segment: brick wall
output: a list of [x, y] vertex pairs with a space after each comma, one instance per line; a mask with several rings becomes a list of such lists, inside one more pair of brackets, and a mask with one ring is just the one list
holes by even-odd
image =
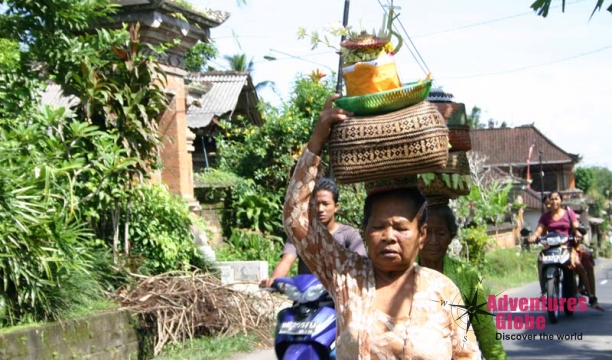
[[160, 132], [164, 138], [163, 143], [164, 147], [161, 156], [164, 167], [160, 178], [167, 184], [171, 192], [175, 194], [180, 195], [190, 201], [194, 200], [193, 185], [193, 175], [192, 156], [190, 152], [191, 148], [188, 144], [188, 137], [189, 131], [186, 125], [185, 92], [184, 79], [185, 71], [180, 69], [165, 66], [163, 67], [167, 74], [167, 82], [166, 86], [167, 90], [172, 92], [174, 96], [169, 108], [162, 116], [160, 127]]
[[500, 232], [496, 234], [495, 233], [491, 234], [490, 235], [495, 239], [494, 243], [494, 247], [497, 248], [511, 248], [516, 246], [515, 233], [512, 231], [503, 231], [505, 232]]
[[0, 360], [62, 360], [67, 359], [82, 360], [137, 360], [139, 347], [136, 331], [127, 312], [107, 312], [73, 320], [28, 327], [0, 334]]

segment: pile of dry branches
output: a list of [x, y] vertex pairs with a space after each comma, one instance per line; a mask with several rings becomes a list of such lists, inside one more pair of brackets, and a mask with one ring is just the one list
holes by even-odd
[[197, 272], [191, 273], [187, 272], [173, 273], [144, 278], [138, 285], [129, 290], [121, 290], [113, 295], [122, 303], [124, 310], [128, 310], [140, 316], [140, 326], [153, 331], [154, 355], [158, 355], [166, 344], [173, 342], [181, 342], [199, 335], [225, 334], [232, 335], [240, 332], [258, 336], [267, 345], [271, 345], [271, 338], [270, 334], [279, 305], [278, 298], [266, 292], [247, 293], [235, 290], [228, 286], [223, 286], [219, 279], [210, 274], [204, 274]]

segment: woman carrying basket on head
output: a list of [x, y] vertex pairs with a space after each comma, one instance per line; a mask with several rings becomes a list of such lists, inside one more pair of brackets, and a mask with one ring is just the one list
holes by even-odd
[[332, 108], [332, 103], [339, 95], [334, 95], [327, 100], [308, 144], [299, 160], [287, 192], [284, 209], [284, 227], [301, 257], [334, 298], [338, 313], [337, 359], [480, 359], [481, 355], [473, 332], [467, 332], [455, 322], [450, 305], [442, 305], [443, 301], [454, 298], [460, 291], [448, 278], [434, 270], [423, 268], [414, 262], [419, 250], [424, 244], [427, 228], [427, 201], [416, 187], [388, 190], [369, 194], [364, 204], [364, 239], [367, 244], [369, 259], [345, 250], [338, 246], [325, 226], [317, 219], [312, 194], [313, 188], [319, 174], [320, 154], [329, 136], [332, 124], [347, 120], [352, 114], [340, 108]]

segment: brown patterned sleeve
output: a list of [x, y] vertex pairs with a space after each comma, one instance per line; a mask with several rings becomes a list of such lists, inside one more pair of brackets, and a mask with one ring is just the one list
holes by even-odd
[[[334, 273], [339, 265], [345, 263], [347, 252], [340, 249], [325, 226], [316, 217], [314, 213], [314, 199], [311, 195], [317, 180], [318, 168], [321, 159], [306, 148], [298, 161], [295, 171], [288, 188], [284, 206], [284, 228], [292, 242], [295, 246], [299, 255], [309, 268], [319, 279], [328, 290], [332, 286]], [[309, 209], [313, 210], [309, 214]]]

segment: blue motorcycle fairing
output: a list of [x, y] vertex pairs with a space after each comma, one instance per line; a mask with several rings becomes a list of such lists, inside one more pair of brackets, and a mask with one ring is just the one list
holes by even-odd
[[[284, 341], [295, 342], [299, 337], [299, 342], [308, 342], [313, 341], [327, 347], [331, 345], [335, 341], [336, 331], [336, 314], [335, 309], [327, 307], [321, 307], [313, 316], [298, 320], [290, 307], [280, 311], [277, 318], [276, 338], [275, 342], [286, 342]], [[314, 333], [310, 335], [301, 335], [279, 334], [280, 324], [286, 322], [293, 322], [291, 321], [304, 322], [313, 321], [317, 323], [317, 327]]]

